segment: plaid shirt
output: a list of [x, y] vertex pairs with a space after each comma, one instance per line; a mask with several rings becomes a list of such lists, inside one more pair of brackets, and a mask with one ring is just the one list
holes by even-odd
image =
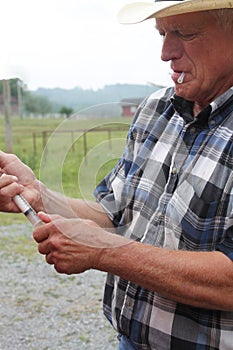
[[[98, 186], [95, 193], [97, 199], [105, 209], [120, 234], [137, 241], [174, 250], [205, 251], [220, 250], [233, 261], [233, 95], [232, 88], [219, 97], [200, 113], [197, 117], [193, 118], [193, 104], [174, 95], [173, 88], [161, 90], [152, 95], [141, 104], [132, 123], [123, 155], [113, 170]], [[233, 349], [233, 313], [194, 307], [175, 302], [144, 288], [109, 274], [106, 283], [104, 301], [104, 312], [117, 331], [129, 337], [136, 349], [175, 350], [228, 350]]]

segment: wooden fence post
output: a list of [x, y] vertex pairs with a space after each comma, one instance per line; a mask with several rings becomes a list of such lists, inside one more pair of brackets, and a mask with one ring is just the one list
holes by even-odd
[[71, 131], [71, 138], [72, 146], [71, 146], [73, 153], [75, 151], [75, 147], [74, 138], [74, 133], [75, 132]]
[[2, 79], [3, 87], [4, 109], [5, 121], [5, 132], [6, 146], [6, 150], [8, 153], [12, 153], [13, 152], [12, 139], [12, 132], [11, 113], [11, 96], [10, 85], [10, 81], [6, 79], [4, 79], [3, 81]]
[[33, 132], [33, 153], [35, 157], [37, 155], [37, 151], [36, 138], [36, 134], [37, 133]]
[[43, 152], [45, 160], [46, 160], [46, 158], [48, 150], [46, 146], [47, 142], [47, 131], [43, 131], [42, 134], [42, 138]]
[[83, 135], [83, 139], [84, 153], [84, 159], [86, 165], [87, 163], [87, 156], [86, 158], [87, 152], [87, 141], [86, 132], [84, 132]]

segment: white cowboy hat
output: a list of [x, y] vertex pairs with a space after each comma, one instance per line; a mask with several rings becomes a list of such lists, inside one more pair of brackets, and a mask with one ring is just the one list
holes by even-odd
[[138, 2], [126, 5], [122, 8], [118, 14], [118, 19], [120, 23], [125, 24], [131, 24], [141, 22], [151, 17], [158, 18], [193, 12], [208, 10], [212, 10], [226, 8], [233, 8], [233, 0], [181, 0], [177, 1], [165, 0], [156, 0], [152, 3]]

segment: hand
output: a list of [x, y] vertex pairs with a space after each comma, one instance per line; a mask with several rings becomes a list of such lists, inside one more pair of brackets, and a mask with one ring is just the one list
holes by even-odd
[[13, 175], [17, 176], [17, 177], [19, 181], [22, 185], [27, 186], [33, 183], [36, 179], [34, 174], [32, 170], [22, 162], [21, 162], [19, 158], [13, 154], [3, 153], [5, 152], [0, 151], [0, 167], [5, 174]]
[[39, 213], [40, 218], [44, 221], [45, 224], [35, 229], [33, 236], [38, 244], [38, 249], [40, 253], [46, 256], [47, 263], [53, 265], [57, 272], [69, 274], [81, 273], [92, 268], [96, 268], [100, 255], [104, 249], [102, 244], [107, 236], [112, 234], [105, 231], [92, 221], [91, 220], [71, 219], [66, 219], [57, 215], [53, 215], [49, 216], [44, 213]]
[[19, 211], [12, 199], [16, 194], [23, 193], [26, 199], [30, 202], [33, 207], [38, 207], [38, 203], [40, 202], [40, 183], [36, 178], [32, 170], [27, 166], [19, 160], [19, 158], [12, 154], [8, 154], [0, 151], [0, 167], [3, 173], [7, 175], [0, 177], [0, 211], [11, 212], [19, 212]]

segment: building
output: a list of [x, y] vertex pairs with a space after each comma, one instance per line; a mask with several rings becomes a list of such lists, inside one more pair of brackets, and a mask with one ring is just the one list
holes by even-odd
[[143, 100], [143, 98], [124, 98], [126, 99], [122, 99], [120, 103], [121, 103], [121, 107], [122, 111], [121, 116], [124, 117], [132, 117], [136, 111], [138, 107]]

